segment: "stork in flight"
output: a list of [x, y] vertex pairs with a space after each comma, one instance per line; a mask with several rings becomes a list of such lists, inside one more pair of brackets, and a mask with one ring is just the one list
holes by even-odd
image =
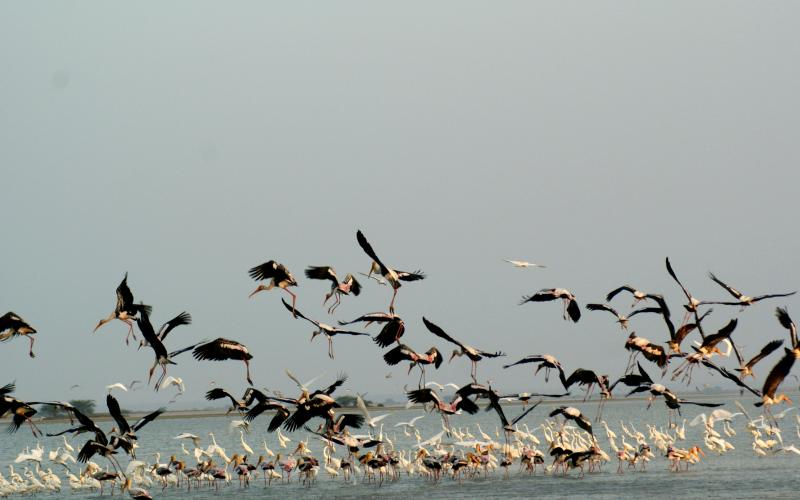
[[476, 381], [477, 363], [485, 357], [490, 358], [505, 356], [505, 353], [498, 351], [494, 353], [480, 350], [460, 342], [451, 337], [438, 326], [423, 317], [423, 321], [428, 330], [435, 335], [445, 340], [458, 346], [461, 350], [454, 350], [450, 358], [450, 362], [454, 357], [461, 356], [465, 356], [469, 358], [472, 364], [471, 375], [473, 381]]
[[99, 321], [94, 330], [95, 333], [100, 327], [114, 319], [118, 319], [125, 323], [130, 327], [125, 339], [126, 345], [129, 344], [129, 336], [136, 340], [135, 334], [133, 332], [133, 321], [138, 313], [142, 311], [150, 315], [153, 307], [141, 304], [135, 304], [133, 295], [127, 284], [127, 279], [128, 273], [126, 272], [122, 281], [116, 289], [117, 300], [116, 307], [108, 317]]
[[27, 336], [30, 342], [29, 353], [29, 357], [34, 358], [33, 347], [35, 341], [33, 335], [38, 332], [15, 313], [9, 311], [0, 318], [0, 342], [6, 341], [17, 336]]
[[524, 296], [519, 304], [521, 305], [530, 302], [537, 302], [550, 301], [558, 299], [562, 299], [564, 304], [563, 316], [565, 320], [570, 319], [574, 322], [577, 323], [581, 316], [580, 309], [575, 296], [569, 290], [558, 288], [552, 288], [548, 289], [542, 289], [532, 295]]
[[613, 308], [607, 304], [590, 303], [585, 306], [587, 310], [596, 311], [606, 311], [615, 316], [622, 330], [627, 330], [629, 321], [635, 315], [642, 313], [660, 313], [661, 309], [658, 307], [651, 307], [638, 309], [633, 311], [626, 316], [619, 313]]
[[297, 283], [294, 277], [284, 265], [280, 264], [273, 260], [270, 260], [249, 270], [250, 277], [257, 281], [270, 279], [269, 285], [260, 284], [249, 296], [250, 297], [262, 291], [268, 291], [276, 287], [283, 289], [292, 297], [292, 306], [293, 312], [296, 302], [296, 295], [288, 289], [291, 287], [296, 287]]
[[249, 384], [254, 385], [250, 376], [249, 362], [253, 357], [249, 352], [246, 346], [236, 341], [223, 338], [217, 338], [215, 340], [201, 344], [194, 348], [193, 357], [198, 360], [209, 360], [213, 361], [236, 360], [243, 361], [246, 367], [246, 379]]
[[154, 371], [157, 366], [161, 366], [162, 372], [155, 384], [155, 390], [158, 391], [161, 384], [167, 376], [167, 366], [177, 364], [171, 359], [182, 353], [196, 348], [200, 343], [194, 344], [172, 352], [168, 352], [162, 341], [158, 338], [150, 321], [148, 313], [141, 309], [137, 323], [145, 342], [153, 349], [155, 356], [155, 360], [153, 365], [149, 371], [148, 384], [150, 383]]
[[305, 276], [310, 279], [323, 280], [331, 280], [331, 288], [330, 293], [326, 294], [323, 304], [324, 306], [330, 298], [334, 296], [334, 302], [328, 309], [328, 313], [332, 314], [340, 304], [342, 295], [348, 295], [352, 292], [356, 296], [360, 295], [361, 285], [352, 274], [347, 274], [342, 282], [340, 282], [333, 267], [329, 266], [310, 266], [305, 271]]
[[287, 309], [295, 314], [295, 318], [299, 317], [313, 324], [317, 329], [312, 333], [311, 342], [318, 335], [323, 334], [326, 336], [328, 343], [328, 354], [331, 359], [334, 359], [333, 346], [333, 337], [337, 335], [368, 336], [370, 335], [365, 332], [357, 332], [348, 330], [344, 330], [309, 318], [303, 315], [300, 311], [295, 309], [282, 299], [282, 302]]
[[711, 304], [730, 305], [740, 305], [740, 311], [756, 302], [769, 298], [787, 297], [798, 293], [796, 291], [785, 293], [766, 294], [757, 296], [749, 296], [745, 295], [736, 289], [726, 284], [717, 278], [711, 271], [709, 274], [710, 279], [718, 284], [731, 294], [737, 301], [710, 301], [705, 303]]
[[400, 281], [415, 281], [424, 279], [425, 275], [420, 271], [408, 272], [395, 270], [386, 266], [378, 257], [370, 244], [362, 232], [358, 229], [357, 234], [357, 241], [363, 250], [373, 261], [370, 271], [369, 276], [374, 272], [379, 272], [393, 289], [393, 295], [389, 307], [389, 312], [394, 314], [394, 304], [397, 292], [401, 285]]
[[545, 382], [548, 382], [550, 369], [554, 369], [558, 371], [560, 383], [566, 388], [567, 383], [564, 371], [562, 366], [558, 359], [549, 354], [537, 355], [539, 354], [527, 356], [514, 363], [502, 366], [505, 369], [520, 364], [537, 363], [538, 365], [534, 373], [535, 376], [543, 367], [545, 370]]

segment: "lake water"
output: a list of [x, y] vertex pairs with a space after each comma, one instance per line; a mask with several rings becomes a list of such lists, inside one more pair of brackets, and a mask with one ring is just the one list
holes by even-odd
[[[266, 490], [262, 482], [255, 481], [249, 490], [240, 490], [236, 481], [218, 491], [203, 489], [184, 490], [168, 489], [162, 494], [159, 487], [150, 488], [154, 496], [168, 498], [260, 497], [264, 495], [302, 495], [307, 498], [366, 497], [396, 498], [420, 495], [440, 497], [523, 498], [546, 496], [565, 498], [622, 498], [653, 497], [800, 498], [800, 456], [783, 452], [760, 458], [752, 450], [752, 437], [745, 429], [744, 417], [734, 419], [735, 437], [721, 436], [737, 448], [721, 456], [706, 450], [706, 458], [687, 472], [669, 472], [667, 461], [653, 445], [656, 456], [648, 465], [645, 472], [616, 473], [617, 463], [602, 427], [595, 423], [595, 432], [602, 448], [613, 458], [601, 471], [578, 478], [578, 471], [571, 471], [569, 477], [517, 474], [518, 464], [513, 465], [510, 479], [505, 480], [499, 471], [486, 478], [467, 480], [461, 485], [447, 477], [435, 485], [424, 478], [404, 475], [397, 482], [384, 482], [382, 486], [364, 483], [346, 483], [340, 478], [329, 478], [321, 471], [315, 484], [308, 489], [294, 481], [290, 484], [274, 483]], [[207, 433], [212, 432], [227, 454], [242, 453], [239, 431], [229, 432], [229, 422], [240, 417], [229, 417], [160, 419], [140, 430], [137, 458], [153, 463], [155, 451], [161, 452], [161, 461], [165, 462], [172, 453], [194, 465], [194, 459], [183, 454], [180, 442], [171, 438], [182, 432], [190, 432], [203, 437], [202, 448], [211, 443]], [[620, 420], [630, 423], [647, 436], [646, 423], [667, 427], [667, 410], [662, 401], [656, 400], [649, 412], [643, 400], [615, 400], [605, 405], [604, 417], [614, 431], [621, 437]], [[245, 435], [246, 442], [259, 454], [263, 453], [263, 439], [274, 452], [291, 453], [298, 440], [306, 437], [305, 431], [286, 435], [294, 440], [286, 450], [281, 450], [274, 434], [265, 432], [270, 416], [262, 416], [254, 422], [250, 434]], [[0, 434], [0, 463], [6, 476], [7, 466], [27, 446], [35, 446], [37, 441], [25, 426], [15, 435]], [[394, 442], [397, 449], [410, 448], [416, 441], [413, 436], [407, 437], [393, 425], [423, 413], [421, 409], [393, 410], [383, 421], [385, 431]], [[481, 412], [477, 414], [450, 417], [453, 427], [468, 427], [477, 436], [476, 424], [494, 437], [498, 421], [495, 412]], [[438, 414], [430, 414], [416, 423], [425, 440], [442, 430]], [[523, 421], [532, 429], [548, 418], [547, 414], [560, 403], [542, 403]], [[780, 422], [785, 446], [799, 442], [793, 411]], [[691, 427], [686, 425], [686, 440], [676, 443], [681, 449], [703, 444], [702, 425]], [[46, 452], [63, 444], [61, 438], [45, 438], [38, 440], [46, 450], [43, 467], [58, 471], [61, 467], [47, 461]], [[683, 417], [689, 420], [708, 408], [684, 406]], [[595, 403], [573, 403], [589, 417], [595, 417]], [[44, 433], [64, 430], [67, 424], [40, 424]], [[313, 438], [309, 441], [313, 454], [321, 459], [322, 444]], [[736, 413], [732, 395], [716, 399], [729, 403], [722, 407]], [[522, 411], [522, 406], [507, 406], [506, 413], [511, 419]], [[750, 398], [740, 398], [752, 417], [757, 415]], [[98, 493], [80, 492], [71, 498], [97, 497]], [[88, 438], [80, 436], [71, 442], [76, 449]], [[543, 443], [539, 448], [545, 450], [541, 430], [534, 432]], [[340, 446], [334, 456], [342, 456], [346, 453]], [[98, 456], [96, 462], [105, 467], [106, 460]], [[104, 421], [100, 426], [108, 430], [112, 424]], [[722, 434], [721, 422], [715, 428]], [[69, 493], [68, 485], [61, 495]], [[192, 451], [191, 441], [185, 446]], [[22, 471], [24, 463], [15, 467]], [[123, 467], [127, 462], [120, 456]], [[373, 416], [383, 413], [377, 409]]]

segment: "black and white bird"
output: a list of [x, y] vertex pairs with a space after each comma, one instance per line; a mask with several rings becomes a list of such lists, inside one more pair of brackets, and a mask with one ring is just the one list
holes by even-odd
[[330, 298], [334, 297], [334, 302], [328, 309], [329, 314], [333, 313], [340, 304], [342, 296], [351, 294], [358, 296], [361, 290], [361, 285], [352, 274], [347, 274], [343, 280], [339, 281], [334, 268], [330, 266], [310, 266], [305, 271], [305, 276], [310, 279], [331, 281], [331, 286], [330, 293], [326, 294], [323, 304], [324, 306]]
[[234, 360], [243, 361], [246, 367], [246, 379], [249, 384], [253, 385], [249, 369], [249, 362], [253, 357], [249, 352], [246, 346], [236, 341], [223, 338], [217, 338], [215, 340], [201, 344], [194, 348], [193, 357], [198, 360], [206, 360], [217, 361]]
[[259, 284], [255, 290], [248, 296], [251, 297], [262, 291], [268, 291], [276, 287], [285, 290], [292, 298], [292, 309], [296, 303], [296, 295], [288, 288], [298, 286], [297, 282], [294, 277], [284, 265], [271, 260], [249, 269], [249, 276], [257, 281], [264, 280], [270, 280], [269, 285]]
[[590, 420], [585, 417], [577, 408], [564, 406], [560, 406], [549, 414], [550, 417], [554, 417], [561, 415], [567, 420], [573, 420], [580, 428], [593, 435], [592, 426]]
[[312, 342], [317, 335], [322, 335], [324, 334], [328, 342], [328, 354], [331, 359], [334, 359], [333, 344], [333, 337], [337, 335], [364, 336], [369, 336], [369, 334], [365, 332], [359, 332], [341, 329], [309, 318], [304, 315], [298, 310], [291, 307], [284, 299], [282, 301], [285, 307], [297, 317], [301, 318], [313, 324], [316, 328], [312, 334], [311, 338]]
[[[156, 334], [159, 340], [163, 343], [170, 332], [176, 327], [184, 325], [190, 325], [192, 320], [191, 315], [187, 312], [184, 311], [175, 317], [164, 323], [160, 328]], [[139, 349], [148, 345], [146, 341], [142, 339], [139, 344]]]
[[629, 292], [633, 297], [634, 301], [631, 307], [635, 306], [639, 302], [648, 299], [648, 294], [636, 289], [630, 285], [625, 284], [609, 292], [606, 297], [606, 301], [609, 302], [618, 294], [623, 291]]
[[731, 294], [737, 301], [710, 301], [704, 302], [709, 304], [732, 305], [740, 305], [740, 310], [757, 302], [769, 298], [774, 298], [791, 296], [797, 293], [797, 291], [783, 293], [767, 294], [756, 296], [748, 296], [718, 279], [713, 273], [709, 272], [710, 279], [718, 284]]
[[565, 320], [570, 319], [574, 322], [578, 322], [581, 316], [580, 309], [575, 296], [569, 290], [558, 288], [552, 288], [548, 289], [543, 289], [531, 295], [523, 296], [520, 305], [530, 302], [540, 302], [551, 301], [562, 298], [564, 306], [563, 311], [563, 316]]
[[633, 311], [626, 316], [619, 313], [608, 304], [590, 303], [585, 306], [587, 310], [596, 311], [606, 311], [615, 316], [622, 330], [627, 330], [628, 328], [629, 320], [634, 316], [641, 313], [660, 313], [661, 309], [658, 307], [651, 307], [638, 309]]
[[0, 318], [0, 342], [6, 341], [18, 336], [25, 336], [30, 340], [29, 356], [34, 359], [33, 346], [35, 340], [33, 336], [37, 331], [20, 317], [16, 314], [9, 311]]
[[514, 363], [502, 366], [504, 369], [521, 364], [534, 363], [538, 365], [534, 373], [535, 376], [543, 367], [545, 370], [545, 382], [549, 381], [549, 372], [553, 369], [557, 370], [560, 382], [566, 389], [567, 383], [563, 367], [558, 359], [549, 354], [538, 354], [527, 356]]
[[393, 295], [389, 307], [389, 312], [394, 314], [394, 304], [398, 289], [401, 287], [401, 280], [406, 282], [422, 280], [426, 277], [423, 272], [418, 270], [413, 272], [399, 271], [388, 267], [380, 260], [362, 232], [358, 229], [357, 234], [357, 240], [362, 249], [373, 261], [370, 271], [369, 276], [374, 272], [380, 273], [393, 289]]
[[161, 366], [162, 372], [155, 384], [155, 390], [158, 391], [167, 374], [167, 366], [171, 364], [177, 364], [171, 359], [184, 352], [194, 349], [199, 343], [188, 346], [172, 352], [168, 352], [162, 341], [158, 338], [150, 321], [148, 313], [141, 309], [137, 322], [140, 331], [146, 344], [153, 349], [155, 356], [155, 361], [148, 374], [148, 385], [157, 366]]
[[125, 339], [127, 345], [131, 336], [136, 340], [135, 334], [133, 334], [133, 321], [139, 312], [144, 311], [149, 315], [152, 311], [152, 307], [141, 304], [135, 304], [133, 295], [127, 284], [127, 279], [128, 273], [126, 272], [122, 281], [116, 289], [117, 302], [115, 308], [108, 317], [99, 321], [94, 330], [95, 332], [103, 325], [117, 318], [128, 325], [129, 329]]
[[423, 321], [427, 329], [435, 335], [459, 347], [461, 349], [454, 350], [450, 358], [450, 362], [454, 357], [465, 356], [469, 358], [471, 362], [471, 374], [473, 381], [476, 381], [477, 363], [485, 357], [490, 358], [505, 356], [506, 354], [500, 351], [494, 352], [483, 351], [462, 343], [450, 336], [438, 326], [423, 317]]

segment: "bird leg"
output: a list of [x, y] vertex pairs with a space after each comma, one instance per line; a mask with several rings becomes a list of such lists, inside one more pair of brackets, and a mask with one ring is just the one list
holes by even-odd
[[389, 310], [390, 314], [394, 314], [394, 304], [397, 293], [398, 288], [393, 287], [393, 295], [389, 306]]
[[121, 320], [124, 322], [129, 326], [128, 334], [126, 336], [126, 340], [125, 338], [126, 345], [129, 345], [129, 337], [132, 337], [134, 341], [137, 340], [137, 339], [133, 331], [133, 325], [132, 321], [128, 320]]
[[292, 313], [295, 319], [297, 316], [295, 308], [296, 302], [296, 295], [287, 288], [282, 288], [288, 293], [289, 293], [292, 298]]
[[30, 341], [29, 356], [29, 357], [34, 358], [35, 358], [35, 354], [33, 352], [33, 348], [34, 342], [35, 340], [33, 336], [29, 335], [28, 336]]
[[477, 362], [472, 360], [471, 361], [472, 366], [471, 369], [471, 375], [473, 382], [477, 383]]
[[251, 385], [253, 385], [253, 383], [251, 379], [249, 367], [249, 361], [245, 359], [244, 361], [246, 368], [246, 378], [247, 382]]
[[330, 358], [330, 359], [334, 359], [333, 347], [332, 340], [332, 339], [329, 335], [327, 338], [328, 342], [328, 354]]

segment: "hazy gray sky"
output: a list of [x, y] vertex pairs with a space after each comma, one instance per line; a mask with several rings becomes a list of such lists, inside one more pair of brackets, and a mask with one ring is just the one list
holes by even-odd
[[[750, 295], [799, 288], [797, 215], [799, 6], [796, 2], [422, 2], [223, 3], [193, 2], [7, 2], [0, 5], [0, 161], [4, 191], [4, 242], [0, 249], [0, 308], [20, 314], [38, 329], [35, 360], [27, 358], [24, 338], [0, 346], [0, 379], [17, 381], [21, 398], [102, 398], [105, 384], [145, 377], [154, 355], [123, 345], [125, 326], [115, 321], [92, 335], [92, 327], [115, 307], [114, 291], [126, 270], [135, 298], [153, 305], [155, 324], [187, 309], [195, 323], [170, 335], [168, 349], [218, 335], [242, 341], [251, 348], [255, 385], [289, 390], [284, 367], [304, 377], [348, 371], [348, 388], [373, 395], [396, 394], [417, 378], [383, 363], [381, 350], [366, 338], [336, 338], [336, 360], [328, 360], [322, 338], [309, 345], [311, 326], [287, 315], [277, 290], [247, 299], [255, 286], [246, 269], [272, 258], [286, 264], [300, 280], [298, 306], [305, 314], [333, 323], [320, 306], [328, 285], [301, 279], [305, 266], [331, 264], [341, 273], [369, 270], [369, 261], [354, 239], [360, 227], [385, 262], [400, 269], [424, 269], [430, 279], [401, 288], [396, 309], [408, 323], [403, 342], [421, 351], [435, 345], [449, 353], [452, 349], [423, 328], [422, 314], [468, 344], [509, 353], [507, 360], [481, 362], [479, 377], [507, 390], [556, 389], [525, 367], [502, 371], [501, 365], [525, 354], [548, 352], [560, 358], [569, 371], [580, 366], [620, 376], [627, 358], [623, 335], [608, 314], [586, 312], [577, 326], [562, 320], [560, 303], [516, 305], [522, 295], [546, 287], [569, 287], [582, 304], [601, 301], [607, 291], [624, 283], [666, 295], [679, 319], [682, 295], [663, 269], [667, 254], [689, 289], [700, 298], [723, 299], [727, 294], [705, 277], [709, 269]], [[739, 315], [735, 337], [750, 354], [768, 340], [787, 337], [772, 316], [775, 305], [786, 305], [799, 317], [798, 298], [762, 303], [740, 314], [737, 308], [717, 307], [706, 328], [713, 330]], [[185, 354], [169, 372], [187, 380], [187, 401], [196, 401], [212, 379], [238, 392], [244, 388], [242, 363], [198, 363]], [[346, 297], [335, 317], [345, 319], [387, 307], [390, 290], [367, 282], [362, 297]], [[638, 317], [632, 329], [656, 342], [667, 340], [661, 318]], [[462, 357], [428, 379], [466, 382], [470, 364]], [[162, 405], [171, 396], [140, 391], [124, 397], [127, 405]], [[547, 270], [512, 269], [501, 258], [526, 259], [547, 264]], [[627, 310], [628, 296], [613, 303]], [[769, 369], [757, 369], [759, 384]]]

